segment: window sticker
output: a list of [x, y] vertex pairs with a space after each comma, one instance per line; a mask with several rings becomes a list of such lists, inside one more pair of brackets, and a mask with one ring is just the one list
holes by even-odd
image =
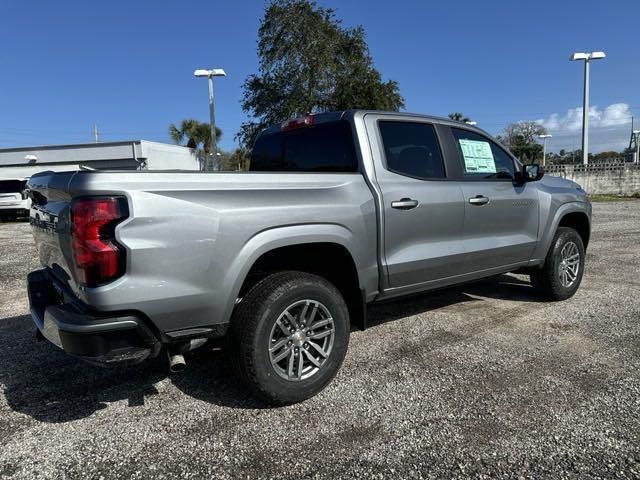
[[487, 142], [463, 139], [459, 139], [459, 141], [463, 156], [465, 165], [465, 171], [468, 173], [496, 173], [496, 167], [495, 162], [490, 144]]

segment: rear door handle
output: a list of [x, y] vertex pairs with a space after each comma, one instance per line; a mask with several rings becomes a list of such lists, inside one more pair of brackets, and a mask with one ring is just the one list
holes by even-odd
[[475, 197], [469, 198], [469, 203], [473, 205], [476, 205], [481, 206], [489, 203], [490, 199], [489, 198], [482, 195], [478, 195]]
[[418, 206], [419, 202], [416, 200], [408, 198], [403, 198], [398, 201], [395, 201], [391, 202], [391, 207], [395, 209], [405, 210], [409, 210], [414, 208]]

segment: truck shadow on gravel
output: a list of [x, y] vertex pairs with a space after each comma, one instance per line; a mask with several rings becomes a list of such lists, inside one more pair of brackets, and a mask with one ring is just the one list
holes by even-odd
[[529, 282], [512, 275], [506, 274], [470, 283], [406, 297], [396, 300], [390, 300], [369, 306], [367, 318], [368, 327], [374, 327], [385, 323], [453, 305], [484, 301], [481, 297], [499, 300], [526, 302], [547, 302], [538, 295]]
[[[172, 394], [172, 386], [192, 397], [222, 406], [257, 409], [268, 406], [249, 396], [234, 378], [225, 356], [220, 350], [203, 349], [187, 355], [188, 368], [180, 374], [169, 374], [166, 357], [162, 354], [139, 365], [128, 367], [104, 368], [90, 365], [78, 359], [71, 357], [47, 342], [36, 342], [34, 328], [28, 315], [10, 318], [0, 319], [0, 384], [4, 385], [4, 394], [9, 408], [42, 422], [59, 423], [85, 418], [115, 402], [126, 400], [129, 408], [147, 408], [147, 402], [153, 404], [153, 408], [159, 408], [153, 398], [162, 392]], [[6, 328], [7, 323], [14, 328]]]
[[[248, 395], [233, 375], [223, 352], [219, 350], [206, 350], [193, 352], [187, 356], [188, 369], [179, 374], [169, 376], [166, 359], [163, 355], [135, 367], [106, 369], [89, 365], [64, 353], [49, 343], [35, 341], [35, 329], [28, 315], [0, 319], [0, 384], [4, 386], [4, 393], [9, 408], [42, 422], [59, 423], [85, 418], [115, 402], [126, 400], [129, 408], [159, 408], [154, 402], [155, 395], [172, 395], [172, 387], [194, 398], [221, 406], [244, 409], [270, 408], [266, 404]], [[375, 305], [369, 309], [369, 327], [372, 328], [393, 320], [467, 302], [483, 302], [482, 297], [531, 302], [539, 301], [528, 283], [511, 276], [502, 276], [481, 282]]]

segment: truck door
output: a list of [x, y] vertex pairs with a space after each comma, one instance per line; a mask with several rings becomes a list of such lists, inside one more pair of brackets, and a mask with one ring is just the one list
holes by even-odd
[[387, 271], [387, 289], [420, 289], [421, 285], [428, 286], [430, 282], [460, 274], [464, 271], [464, 243], [462, 239], [464, 215], [464, 204], [460, 182], [451, 180], [438, 136], [436, 126], [427, 119], [373, 115], [366, 115], [367, 131], [373, 154], [376, 181], [382, 200], [382, 242], [384, 263]]
[[513, 158], [495, 142], [479, 133], [462, 128], [451, 127], [452, 132], [463, 169], [462, 189], [465, 201], [464, 230], [465, 249], [467, 253], [466, 269], [470, 272], [474, 272], [511, 265], [527, 261], [531, 256], [537, 241], [539, 217], [539, 207], [538, 192], [535, 183], [514, 183], [516, 165]]

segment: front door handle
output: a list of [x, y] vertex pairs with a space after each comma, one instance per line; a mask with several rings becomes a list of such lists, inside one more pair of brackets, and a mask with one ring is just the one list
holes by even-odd
[[482, 195], [478, 195], [475, 197], [469, 198], [469, 203], [473, 205], [476, 205], [481, 206], [489, 203], [490, 199], [489, 198]]
[[409, 210], [414, 208], [418, 206], [419, 202], [416, 200], [408, 198], [403, 198], [398, 201], [395, 201], [391, 202], [391, 207], [395, 209], [405, 210]]

